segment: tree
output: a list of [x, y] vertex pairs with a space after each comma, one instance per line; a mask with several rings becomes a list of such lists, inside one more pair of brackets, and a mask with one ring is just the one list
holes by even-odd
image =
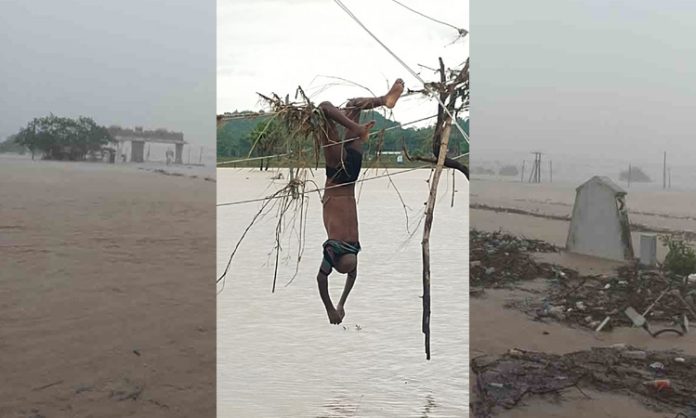
[[[253, 150], [257, 156], [270, 156], [279, 153], [282, 146], [286, 145], [286, 141], [288, 141], [290, 136], [286, 129], [279, 123], [275, 120], [258, 123], [254, 129], [249, 133], [249, 141]], [[269, 158], [261, 160], [260, 166], [263, 171], [265, 162], [265, 170], [268, 169]]]
[[5, 141], [0, 143], [0, 153], [13, 153], [24, 154], [27, 149], [23, 146], [17, 142], [17, 135], [10, 135]]
[[502, 167], [501, 167], [499, 171], [499, 175], [504, 176], [516, 176], [520, 173], [519, 172], [516, 166], [512, 165], [506, 165]]
[[643, 182], [652, 182], [651, 178], [639, 167], [633, 167], [629, 170], [624, 170], [620, 172], [619, 177], [620, 181], [629, 181], [629, 175], [630, 177], [630, 182], [634, 183]]
[[33, 157], [36, 152], [42, 153], [44, 159], [63, 160], [84, 160], [88, 153], [101, 151], [102, 147], [110, 142], [113, 142], [113, 138], [107, 129], [96, 124], [91, 118], [81, 117], [74, 119], [59, 117], [52, 114], [46, 117], [36, 118], [28, 123], [16, 136], [16, 142], [30, 150]]

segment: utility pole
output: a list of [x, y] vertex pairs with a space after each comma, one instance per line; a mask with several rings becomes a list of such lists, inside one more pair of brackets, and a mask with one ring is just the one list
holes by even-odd
[[534, 183], [541, 183], [541, 158], [542, 152], [531, 152], [534, 156], [534, 163], [532, 167], [532, 172], [530, 173], [529, 182]]
[[550, 183], [554, 182], [553, 181], [553, 173], [552, 162], [553, 161], [549, 160], [549, 165]]
[[666, 151], [664, 152], [663, 161], [663, 189], [666, 189]]

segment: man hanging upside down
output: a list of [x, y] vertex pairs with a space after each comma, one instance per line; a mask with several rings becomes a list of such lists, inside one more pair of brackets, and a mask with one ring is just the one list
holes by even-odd
[[[345, 316], [345, 304], [357, 276], [357, 255], [360, 250], [357, 211], [355, 196], [355, 183], [361, 172], [363, 143], [368, 139], [369, 131], [374, 126], [375, 120], [361, 126], [359, 120], [361, 111], [383, 106], [390, 108], [394, 107], [404, 89], [404, 82], [398, 78], [387, 94], [381, 97], [371, 98], [355, 98], [348, 101], [345, 109], [340, 109], [327, 102], [320, 103], [319, 108], [326, 118], [326, 129], [321, 138], [326, 164], [326, 187], [323, 199], [323, 220], [328, 238], [324, 243], [323, 259], [317, 278], [320, 295], [325, 307], [331, 324], [340, 324]], [[334, 307], [328, 291], [328, 277], [333, 269], [347, 276], [344, 289], [338, 304]], [[345, 128], [344, 141], [340, 140], [336, 123]]]

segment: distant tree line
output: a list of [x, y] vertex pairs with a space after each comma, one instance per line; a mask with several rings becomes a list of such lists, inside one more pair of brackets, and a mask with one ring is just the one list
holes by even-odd
[[16, 135], [11, 135], [4, 141], [0, 143], [0, 153], [10, 153], [25, 154], [27, 151], [26, 147], [17, 143], [16, 140]]
[[[286, 153], [289, 147], [294, 152], [303, 151], [309, 154], [313, 148], [313, 138], [290, 138], [290, 134], [268, 114], [254, 117], [236, 119], [229, 122], [217, 131], [217, 151], [218, 157], [245, 157], [251, 153], [253, 157]], [[385, 132], [381, 146], [381, 151], [401, 151], [404, 145], [411, 155], [431, 155], [432, 148], [433, 127], [417, 128], [405, 128], [399, 127]], [[468, 152], [468, 145], [459, 131], [452, 128], [449, 144], [450, 154], [457, 155]], [[400, 124], [387, 119], [377, 112], [364, 112], [362, 120], [373, 119], [377, 122], [374, 130], [393, 127]], [[369, 154], [374, 155], [376, 151], [376, 137], [372, 136], [370, 141]], [[469, 126], [468, 120], [459, 119], [458, 122], [468, 134]], [[237, 112], [234, 114], [243, 115], [250, 112]]]
[[629, 181], [630, 176], [630, 182], [634, 182], [636, 183], [643, 182], [647, 183], [648, 182], [652, 182], [652, 180], [641, 168], [637, 167], [632, 167], [630, 171], [626, 170], [621, 171], [619, 175], [619, 180], [624, 181]]
[[84, 160], [89, 153], [100, 152], [104, 146], [113, 141], [112, 136], [106, 128], [98, 125], [89, 117], [81, 117], [74, 119], [52, 115], [46, 117], [36, 118], [29, 122], [26, 126], [4, 143], [5, 147], [20, 147], [30, 151], [33, 159], [37, 153], [44, 159], [59, 160]]

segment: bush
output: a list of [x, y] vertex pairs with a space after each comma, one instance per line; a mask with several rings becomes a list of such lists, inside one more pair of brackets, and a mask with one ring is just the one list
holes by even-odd
[[516, 166], [512, 165], [506, 165], [502, 167], [501, 167], [499, 171], [499, 175], [502, 176], [515, 176], [519, 175], [519, 172]]
[[662, 243], [667, 246], [669, 251], [664, 260], [663, 267], [670, 273], [681, 276], [686, 276], [692, 273], [696, 273], [696, 251], [683, 240], [674, 238], [669, 236], [663, 236], [661, 239]]

